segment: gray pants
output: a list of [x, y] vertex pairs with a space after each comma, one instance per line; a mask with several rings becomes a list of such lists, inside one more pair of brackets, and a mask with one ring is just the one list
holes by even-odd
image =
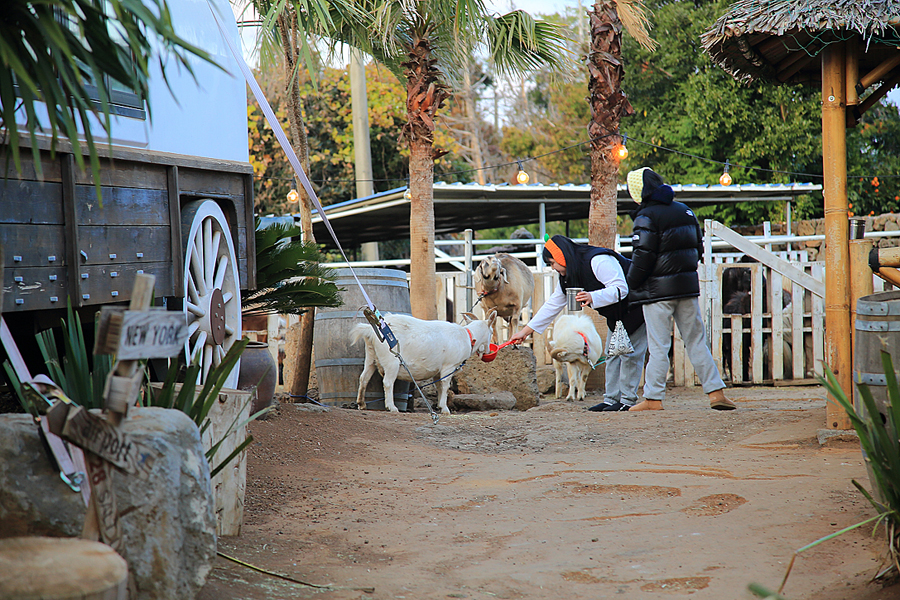
[[685, 344], [685, 350], [701, 383], [704, 393], [710, 393], [725, 387], [706, 342], [705, 331], [700, 312], [698, 299], [694, 297], [655, 302], [643, 305], [643, 310], [647, 331], [649, 355], [645, 376], [644, 397], [651, 400], [661, 400], [665, 398], [666, 380], [670, 364], [668, 354], [671, 342], [673, 317]]
[[634, 333], [629, 335], [630, 340], [634, 348], [634, 352], [629, 354], [611, 357], [607, 356], [605, 366], [605, 389], [604, 402], [608, 404], [619, 402], [629, 405], [634, 405], [638, 399], [638, 389], [643, 371], [646, 352], [648, 347], [646, 324], [642, 324]]

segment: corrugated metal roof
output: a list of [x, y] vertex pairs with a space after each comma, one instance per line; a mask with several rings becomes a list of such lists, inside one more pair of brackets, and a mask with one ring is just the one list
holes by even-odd
[[[435, 182], [434, 187], [435, 234], [442, 234], [507, 226], [518, 226], [540, 222], [542, 208], [547, 222], [587, 219], [590, 205], [590, 184], [549, 184], [537, 183], [524, 185], [459, 183]], [[352, 247], [366, 242], [408, 239], [410, 209], [405, 186], [363, 198], [355, 199], [325, 207], [326, 215], [344, 247]], [[737, 202], [790, 201], [801, 195], [822, 191], [822, 185], [809, 183], [734, 185], [729, 186], [685, 184], [672, 185], [678, 201], [694, 206]], [[331, 248], [334, 243], [317, 213], [313, 218], [314, 232], [317, 241]], [[625, 184], [618, 185], [618, 212], [624, 214], [636, 207], [629, 196]]]

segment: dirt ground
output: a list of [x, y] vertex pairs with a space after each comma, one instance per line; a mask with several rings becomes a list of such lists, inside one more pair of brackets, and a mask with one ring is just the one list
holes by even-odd
[[[546, 399], [530, 411], [444, 415], [435, 426], [427, 412], [396, 414], [284, 404], [266, 420], [253, 423], [242, 535], [219, 540], [219, 552], [303, 583], [276, 578], [219, 557], [200, 599], [466, 599], [585, 598], [665, 599], [679, 597], [724, 600], [754, 598], [746, 586], [755, 582], [777, 590], [794, 550], [875, 514], [850, 479], [869, 485], [858, 442], [835, 440], [821, 446], [816, 437], [825, 420], [825, 402], [821, 387], [737, 388], [728, 391], [740, 410], [713, 412], [698, 389], [671, 388], [663, 413], [591, 413], [584, 409], [599, 400], [597, 396], [573, 404]], [[821, 544], [798, 557], [783, 594], [792, 600], [883, 600], [900, 598], [900, 585], [885, 588], [870, 581], [880, 566], [886, 537], [865, 526]]]

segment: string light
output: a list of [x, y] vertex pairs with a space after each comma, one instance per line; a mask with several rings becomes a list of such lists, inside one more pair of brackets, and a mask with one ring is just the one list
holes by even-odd
[[627, 140], [627, 135], [623, 134], [621, 144], [618, 145], [616, 153], [620, 161], [625, 160], [628, 156], [628, 150], [626, 146]]
[[402, 196], [408, 201], [412, 199], [411, 189], [407, 188]]
[[292, 203], [295, 203], [299, 201], [299, 193], [294, 189], [292, 189], [288, 192], [287, 197], [288, 201]]
[[729, 173], [729, 169], [730, 165], [727, 160], [724, 166], [724, 171], [720, 177], [719, 182], [722, 186], [726, 186], [730, 185], [733, 181], [732, 177]]
[[[594, 140], [616, 135], [610, 133], [541, 154], [522, 159], [517, 159], [515, 163], [519, 165], [517, 181], [520, 174], [528, 177], [527, 173], [522, 169], [522, 160], [536, 160], [589, 144]], [[655, 149], [707, 162], [722, 164], [720, 161], [660, 145], [632, 137], [631, 141], [642, 144]], [[820, 174], [763, 168], [746, 165], [736, 165], [742, 169], [757, 172], [822, 179], [824, 175]], [[311, 181], [324, 184], [349, 183], [361, 181], [380, 182], [405, 181], [409, 179], [396, 178], [372, 179], [312, 179]], [[501, 168], [515, 164], [508, 162], [471, 169], [445, 172], [439, 175], [456, 175]], [[726, 163], [726, 167], [720, 180], [722, 185], [729, 185], [734, 181], [728, 172], [730, 163]], [[254, 175], [254, 179], [261, 179], [281, 181], [293, 181], [293, 178], [284, 178]], [[861, 175], [847, 174], [848, 179], [872, 179], [872, 175]], [[877, 176], [884, 179], [900, 178], [900, 174], [881, 174]], [[627, 136], [623, 134], [623, 144], [618, 147], [628, 151], [624, 146]], [[725, 184], [722, 180], [726, 180], [730, 183]]]
[[521, 159], [518, 161], [518, 172], [516, 176], [516, 181], [520, 184], [527, 184], [530, 178], [527, 172], [523, 168]]

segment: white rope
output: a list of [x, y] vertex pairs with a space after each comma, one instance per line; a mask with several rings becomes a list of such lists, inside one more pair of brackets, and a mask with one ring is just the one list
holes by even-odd
[[[349, 260], [337, 237], [313, 188], [299, 161], [293, 148], [259, 85], [242, 55], [235, 47], [225, 29], [216, 11], [209, 0], [206, 0], [221, 34], [230, 50], [253, 94], [260, 106], [269, 125], [287, 157], [293, 169], [317, 210], [341, 254], [348, 264]], [[365, 290], [352, 267], [347, 264], [369, 308], [375, 312], [375, 307]]]

